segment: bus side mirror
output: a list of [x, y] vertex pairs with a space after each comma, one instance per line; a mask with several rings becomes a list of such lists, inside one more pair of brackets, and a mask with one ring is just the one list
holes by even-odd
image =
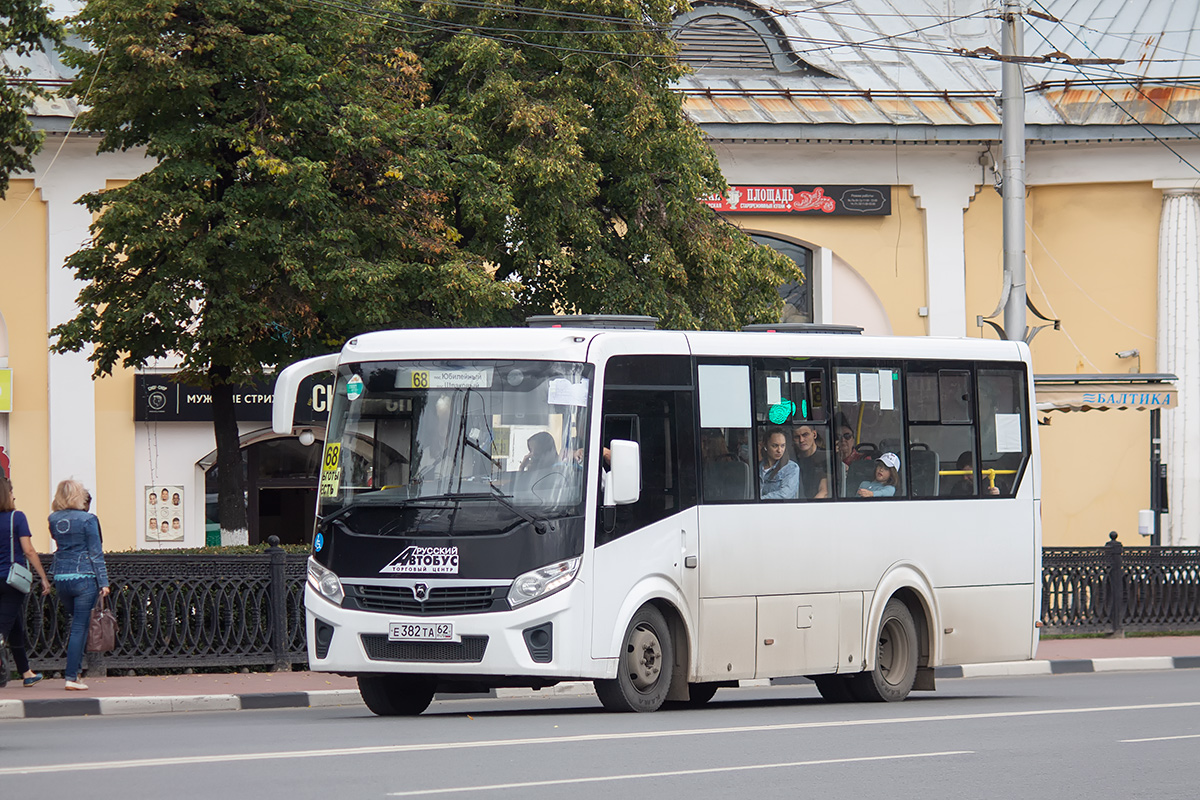
[[639, 499], [641, 482], [640, 467], [640, 449], [637, 442], [615, 439], [610, 444], [610, 468], [606, 476], [605, 493], [605, 506], [632, 504]]

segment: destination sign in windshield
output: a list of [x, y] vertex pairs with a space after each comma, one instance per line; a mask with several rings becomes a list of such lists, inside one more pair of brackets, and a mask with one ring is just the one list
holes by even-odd
[[487, 368], [465, 368], [457, 369], [451, 368], [417, 369], [399, 368], [396, 373], [395, 389], [448, 389], [471, 388], [492, 388], [493, 368]]

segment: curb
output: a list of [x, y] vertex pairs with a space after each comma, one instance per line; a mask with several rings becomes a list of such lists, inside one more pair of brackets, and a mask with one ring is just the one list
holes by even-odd
[[[128, 697], [72, 697], [57, 699], [14, 700], [0, 699], [0, 720], [107, 715], [122, 715], [198, 711], [227, 711], [296, 708], [319, 708], [362, 705], [358, 690], [343, 689], [296, 692]], [[1132, 671], [1158, 671], [1176, 669], [1200, 669], [1200, 656], [1158, 656], [987, 663], [934, 668], [937, 679], [1027, 676]], [[591, 681], [572, 681], [541, 689], [505, 688], [473, 695], [437, 695], [434, 700], [450, 700], [471, 697], [517, 698], [595, 696]], [[809, 683], [803, 678], [739, 680], [739, 688], [758, 688]]]
[[974, 664], [958, 666], [935, 667], [935, 678], [1008, 677], [1013, 676], [1073, 674], [1124, 671], [1153, 671], [1200, 668], [1200, 656], [1147, 656], [1143, 657], [1123, 657], [1088, 659], [1050, 660]]

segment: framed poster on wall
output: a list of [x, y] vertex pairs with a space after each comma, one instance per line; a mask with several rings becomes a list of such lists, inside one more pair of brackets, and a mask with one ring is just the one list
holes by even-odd
[[144, 498], [147, 524], [146, 539], [147, 543], [183, 543], [185, 534], [183, 507], [184, 490], [182, 486], [174, 485], [152, 485], [145, 487]]

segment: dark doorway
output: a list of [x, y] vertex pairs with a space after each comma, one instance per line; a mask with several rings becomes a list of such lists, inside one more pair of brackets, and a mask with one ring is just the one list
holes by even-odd
[[[309, 446], [302, 445], [296, 437], [281, 437], [251, 444], [241, 449], [246, 477], [248, 521], [248, 544], [265, 544], [271, 535], [278, 536], [281, 544], [305, 544], [309, 542], [314, 528], [319, 465], [322, 448], [320, 440]], [[219, 520], [216, 507], [217, 471], [215, 465], [206, 472], [206, 492], [211, 502], [206, 503], [207, 523], [218, 532], [215, 544], [219, 542]]]
[[[314, 527], [317, 492], [316, 487], [260, 487], [258, 491], [258, 512], [255, 516], [258, 523], [257, 542], [266, 543], [271, 535], [278, 536], [281, 544], [304, 544], [308, 542]], [[255, 537], [252, 531], [251, 540], [255, 544]]]

